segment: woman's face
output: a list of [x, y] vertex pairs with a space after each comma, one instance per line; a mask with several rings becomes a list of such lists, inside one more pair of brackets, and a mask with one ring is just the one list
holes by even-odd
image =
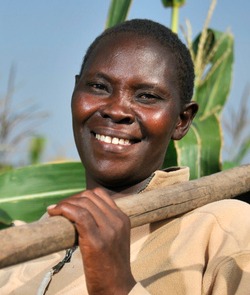
[[84, 68], [82, 75], [77, 79], [72, 98], [73, 127], [75, 140], [78, 151], [86, 170], [87, 180], [108, 188], [113, 187], [126, 187], [140, 182], [150, 176], [153, 172], [161, 167], [169, 141], [175, 134], [181, 124], [181, 107], [176, 76], [175, 63], [170, 52], [166, 51], [161, 45], [152, 39], [138, 36], [131, 33], [120, 33], [113, 37], [105, 37], [92, 52]]

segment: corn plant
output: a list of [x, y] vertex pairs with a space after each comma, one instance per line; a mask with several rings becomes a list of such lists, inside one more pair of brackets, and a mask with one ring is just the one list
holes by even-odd
[[171, 21], [171, 28], [173, 32], [178, 33], [179, 15], [179, 8], [184, 5], [186, 1], [184, 0], [162, 0], [162, 3], [164, 7], [170, 7], [172, 8]]
[[165, 161], [165, 166], [174, 165], [189, 166], [191, 173], [191, 179], [197, 178], [217, 172], [221, 170], [221, 154], [223, 138], [220, 118], [221, 112], [229, 94], [232, 77], [233, 55], [233, 37], [229, 32], [225, 33], [210, 29], [208, 27], [216, 2], [217, 1], [213, 0], [206, 19], [202, 32], [197, 36], [193, 42], [191, 40], [191, 26], [187, 24], [188, 30], [185, 34], [187, 45], [189, 49], [194, 63], [195, 71], [195, 84], [193, 100], [197, 101], [199, 105], [199, 111], [187, 135], [180, 141], [171, 142]]

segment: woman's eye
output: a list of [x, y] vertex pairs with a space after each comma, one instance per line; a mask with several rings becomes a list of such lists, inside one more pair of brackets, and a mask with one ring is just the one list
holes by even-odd
[[161, 99], [160, 97], [154, 94], [148, 93], [143, 93], [139, 95], [139, 100], [144, 102], [147, 103], [151, 103]]
[[108, 91], [108, 89], [106, 85], [101, 83], [88, 83], [91, 88], [98, 91]]

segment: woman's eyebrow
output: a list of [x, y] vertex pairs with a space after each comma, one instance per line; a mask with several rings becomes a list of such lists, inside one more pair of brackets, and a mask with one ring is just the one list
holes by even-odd
[[86, 75], [88, 76], [92, 76], [90, 77], [104, 79], [109, 81], [113, 79], [112, 78], [106, 74], [102, 72], [97, 72], [91, 73], [91, 71]]
[[160, 88], [158, 84], [157, 83], [153, 83], [150, 82], [146, 83], [138, 83], [134, 86], [137, 88], [144, 88], [151, 89]]
[[157, 83], [154, 83], [150, 82], [148, 83], [139, 83], [135, 85], [134, 84], [134, 89], [136, 90], [140, 89], [151, 90], [161, 91], [160, 92], [166, 95], [169, 95], [170, 94], [169, 90], [166, 85], [164, 88], [162, 87]]

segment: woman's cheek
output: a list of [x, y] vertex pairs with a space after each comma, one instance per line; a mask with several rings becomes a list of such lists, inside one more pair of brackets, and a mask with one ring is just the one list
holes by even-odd
[[83, 121], [87, 119], [89, 117], [96, 111], [97, 107], [97, 106], [93, 104], [93, 99], [91, 99], [91, 97], [80, 95], [79, 95], [72, 98], [72, 114], [74, 119], [78, 121]]

